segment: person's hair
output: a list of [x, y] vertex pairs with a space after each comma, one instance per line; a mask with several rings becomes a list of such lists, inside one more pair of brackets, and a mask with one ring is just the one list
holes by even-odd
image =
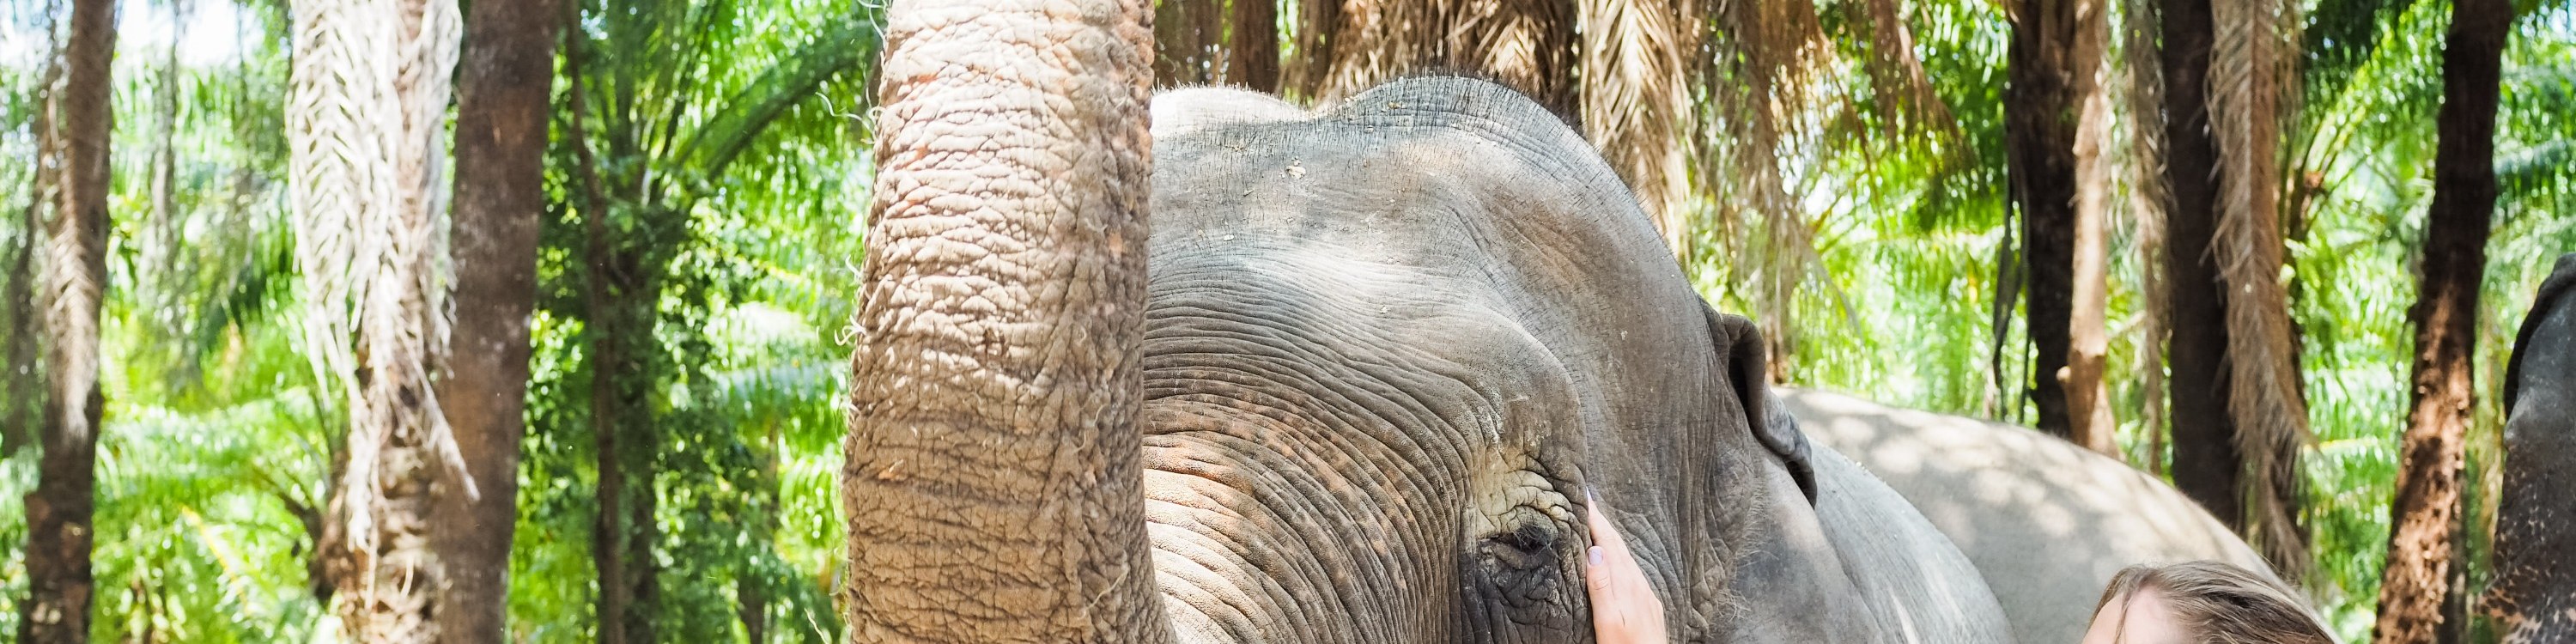
[[[2127, 602], [2143, 590], [2153, 590], [2192, 641], [2201, 644], [2335, 644], [2333, 639], [2295, 591], [2275, 580], [2231, 564], [2205, 560], [2159, 566], [2131, 566], [2114, 576], [2098, 603], [2095, 611], [2115, 600]], [[2123, 620], [2131, 612], [2123, 608]]]

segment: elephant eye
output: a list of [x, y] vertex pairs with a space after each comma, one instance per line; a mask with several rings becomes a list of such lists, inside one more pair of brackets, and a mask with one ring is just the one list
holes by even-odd
[[1491, 539], [1498, 543], [1526, 553], [1545, 553], [1551, 548], [1556, 540], [1553, 532], [1538, 524], [1522, 524], [1518, 529], [1494, 535]]
[[1484, 540], [1489, 544], [1485, 551], [1506, 568], [1525, 569], [1548, 567], [1554, 563], [1555, 556], [1554, 549], [1559, 539], [1553, 527], [1545, 523], [1534, 521], [1523, 523], [1513, 529], [1492, 534]]
[[1564, 541], [1561, 526], [1533, 511], [1503, 523], [1507, 528], [1485, 534], [1476, 545], [1467, 574], [1469, 592], [1468, 607], [1473, 623], [1483, 625], [1483, 632], [1514, 635], [1477, 638], [1481, 641], [1581, 641], [1573, 636], [1583, 626], [1574, 619], [1582, 591], [1557, 549]]

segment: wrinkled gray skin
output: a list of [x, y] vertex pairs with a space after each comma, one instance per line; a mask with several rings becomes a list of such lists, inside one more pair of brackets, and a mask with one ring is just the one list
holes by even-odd
[[2031, 429], [1886, 406], [1832, 393], [1782, 389], [1783, 407], [1814, 442], [1842, 452], [1888, 483], [1971, 559], [1998, 599], [2019, 641], [2029, 643], [2074, 642], [2081, 640], [2102, 591], [2116, 571], [2131, 565], [2218, 560], [2270, 575], [2270, 567], [2244, 541], [2176, 489], [2121, 462]]
[[2504, 385], [2506, 411], [2504, 481], [2498, 508], [2495, 567], [2499, 575], [2481, 605], [2502, 623], [2506, 644], [2576, 641], [2576, 296], [2576, 253], [2559, 258], [2551, 276], [2543, 283], [2517, 336]]
[[1884, 485], [1764, 419], [1761, 340], [1744, 319], [1707, 312], [1618, 178], [1570, 128], [1521, 94], [1484, 81], [1435, 76], [1394, 82], [1312, 116], [1268, 97], [1217, 88], [1175, 91], [1156, 98], [1150, 280], [1145, 342], [1144, 483], [1156, 574], [1179, 641], [1436, 642], [1591, 641], [1582, 573], [1586, 489], [1596, 491], [1650, 576], [1678, 642], [2009, 642], [2000, 610], [1968, 561]]

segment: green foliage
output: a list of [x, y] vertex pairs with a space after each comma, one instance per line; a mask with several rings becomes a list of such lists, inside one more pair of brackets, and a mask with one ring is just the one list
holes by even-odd
[[[581, 0], [556, 82], [533, 372], [509, 610], [516, 641], [589, 642], [598, 590], [592, 557], [598, 473], [593, 412], [609, 403], [633, 453], [619, 455], [654, 506], [644, 537], [662, 590], [651, 612], [662, 640], [748, 642], [747, 607], [769, 642], [840, 640], [832, 593], [844, 554], [837, 488], [845, 363], [870, 173], [869, 99], [881, 17], [874, 3], [854, 0]], [[100, 461], [97, 638], [200, 642], [299, 641], [328, 630], [304, 574], [341, 417], [294, 343], [293, 234], [284, 211], [285, 6], [271, 0], [196, 10], [240, 15], [238, 60], [192, 61], [181, 69], [172, 212], [157, 213], [151, 179], [164, 44], [135, 18], [119, 63], [105, 430]], [[1878, 42], [1866, 0], [1819, 1], [1822, 62], [1773, 155], [1799, 216], [1782, 224], [1726, 219], [1737, 194], [1697, 204], [1688, 267], [1695, 284], [1728, 311], [1758, 312], [1760, 280], [1787, 279], [1785, 382], [1858, 392], [1894, 404], [2007, 420], [2026, 417], [2027, 346], [2019, 322], [2005, 189], [2002, 94], [2007, 26], [1996, 3], [1934, 0], [1899, 5], [1930, 103]], [[2290, 133], [2293, 304], [2317, 450], [2308, 462], [2320, 601], [2345, 638], [2366, 636], [2382, 563], [2411, 340], [2405, 319], [2429, 186], [2447, 3], [2410, 0], [2317, 0], [2304, 30], [2299, 114]], [[2514, 328], [2551, 259], [2576, 241], [2576, 13], [2562, 3], [2528, 3], [2508, 52], [2497, 164], [2502, 186], [2475, 356], [2481, 403], [2471, 449], [2471, 556], [2487, 550], [2500, 416], [2493, 395]], [[2131, 336], [2145, 308], [2133, 214], [2116, 211], [2112, 224], [2110, 384], [2123, 445], [2140, 455], [2148, 438], [2137, 374], [2157, 363]], [[31, 158], [34, 64], [0, 63], [0, 159]], [[30, 178], [24, 164], [0, 162], [0, 249], [16, 247]], [[0, 461], [0, 498], [16, 498], [34, 485], [31, 453]], [[24, 540], [23, 508], [0, 502], [0, 544]], [[29, 30], [42, 19], [33, 3], [12, 3], [0, 29]], [[23, 593], [24, 565], [0, 562], [0, 597]], [[603, 338], [633, 350], [617, 366], [598, 365]], [[1747, 244], [1777, 232], [1812, 241], [1806, 248]], [[1694, 142], [1705, 157], [1731, 142]]]

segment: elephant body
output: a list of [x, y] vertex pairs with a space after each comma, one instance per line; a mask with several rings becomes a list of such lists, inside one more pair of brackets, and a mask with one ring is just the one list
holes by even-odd
[[1759, 339], [1744, 319], [1710, 313], [1665, 251], [1633, 196], [1581, 137], [1539, 105], [1503, 86], [1464, 77], [1401, 79], [1311, 114], [1267, 96], [1225, 89], [1185, 89], [1156, 97], [1150, 280], [1143, 349], [1144, 496], [1155, 570], [1177, 641], [1590, 641], [1588, 608], [1580, 578], [1590, 491], [1636, 551], [1680, 641], [2010, 642], [2002, 612], [1968, 560], [1879, 480], [1769, 423]]
[[2506, 421], [2503, 487], [2499, 501], [2495, 543], [2497, 577], [2482, 604], [2486, 611], [2501, 621], [2505, 642], [2512, 644], [2576, 641], [2576, 296], [2576, 254], [2562, 256], [2538, 292], [2516, 339], [2504, 384]]
[[1808, 437], [1851, 458], [1891, 486], [1972, 561], [2001, 604], [2017, 640], [2028, 643], [2080, 641], [2103, 589], [2117, 571], [2129, 565], [2216, 559], [2270, 575], [2270, 567], [2244, 541], [2176, 489], [2128, 465], [2030, 429], [1880, 405], [1826, 392], [1782, 389], [1779, 397]]

